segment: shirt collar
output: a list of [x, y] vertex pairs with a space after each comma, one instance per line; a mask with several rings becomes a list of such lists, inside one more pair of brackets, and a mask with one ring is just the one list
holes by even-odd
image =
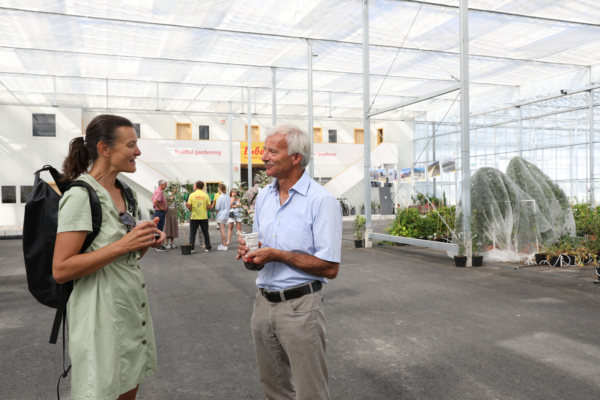
[[[311, 180], [305, 169], [300, 179], [296, 183], [290, 190], [293, 190], [301, 195], [306, 196]], [[278, 181], [276, 178], [271, 185], [271, 190], [278, 191]]]

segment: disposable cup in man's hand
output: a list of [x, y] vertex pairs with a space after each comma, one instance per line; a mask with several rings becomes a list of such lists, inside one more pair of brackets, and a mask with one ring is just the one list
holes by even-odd
[[257, 233], [247, 233], [245, 234], [244, 235], [244, 240], [245, 240], [250, 252], [258, 250], [259, 246], [259, 234]]

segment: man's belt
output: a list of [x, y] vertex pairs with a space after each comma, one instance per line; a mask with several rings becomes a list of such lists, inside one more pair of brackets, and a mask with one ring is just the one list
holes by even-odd
[[302, 296], [319, 291], [322, 287], [322, 282], [317, 280], [301, 286], [284, 290], [278, 291], [269, 291], [262, 288], [259, 288], [261, 294], [270, 302], [276, 303], [290, 300], [302, 297]]

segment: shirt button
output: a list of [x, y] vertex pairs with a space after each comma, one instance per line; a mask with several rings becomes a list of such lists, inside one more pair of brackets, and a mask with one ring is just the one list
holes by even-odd
[[142, 324], [142, 326], [145, 326], [146, 325], [146, 321], [143, 321]]
[[142, 303], [142, 308], [145, 307], [145, 303]]
[[145, 284], [146, 283], [142, 284], [142, 288], [145, 288]]
[[146, 339], [145, 341], [144, 339], [142, 342], [143, 345], [146, 345], [147, 343]]

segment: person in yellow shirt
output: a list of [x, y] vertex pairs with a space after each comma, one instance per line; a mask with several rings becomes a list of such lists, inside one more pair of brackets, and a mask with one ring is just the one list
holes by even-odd
[[196, 233], [199, 227], [202, 231], [205, 245], [205, 251], [208, 252], [211, 250], [210, 239], [208, 228], [209, 227], [207, 210], [213, 209], [212, 207], [209, 195], [204, 192], [204, 181], [198, 181], [195, 185], [195, 190], [188, 198], [186, 205], [189, 210], [191, 210], [190, 233], [190, 240], [192, 247], [192, 251], [194, 253]]

